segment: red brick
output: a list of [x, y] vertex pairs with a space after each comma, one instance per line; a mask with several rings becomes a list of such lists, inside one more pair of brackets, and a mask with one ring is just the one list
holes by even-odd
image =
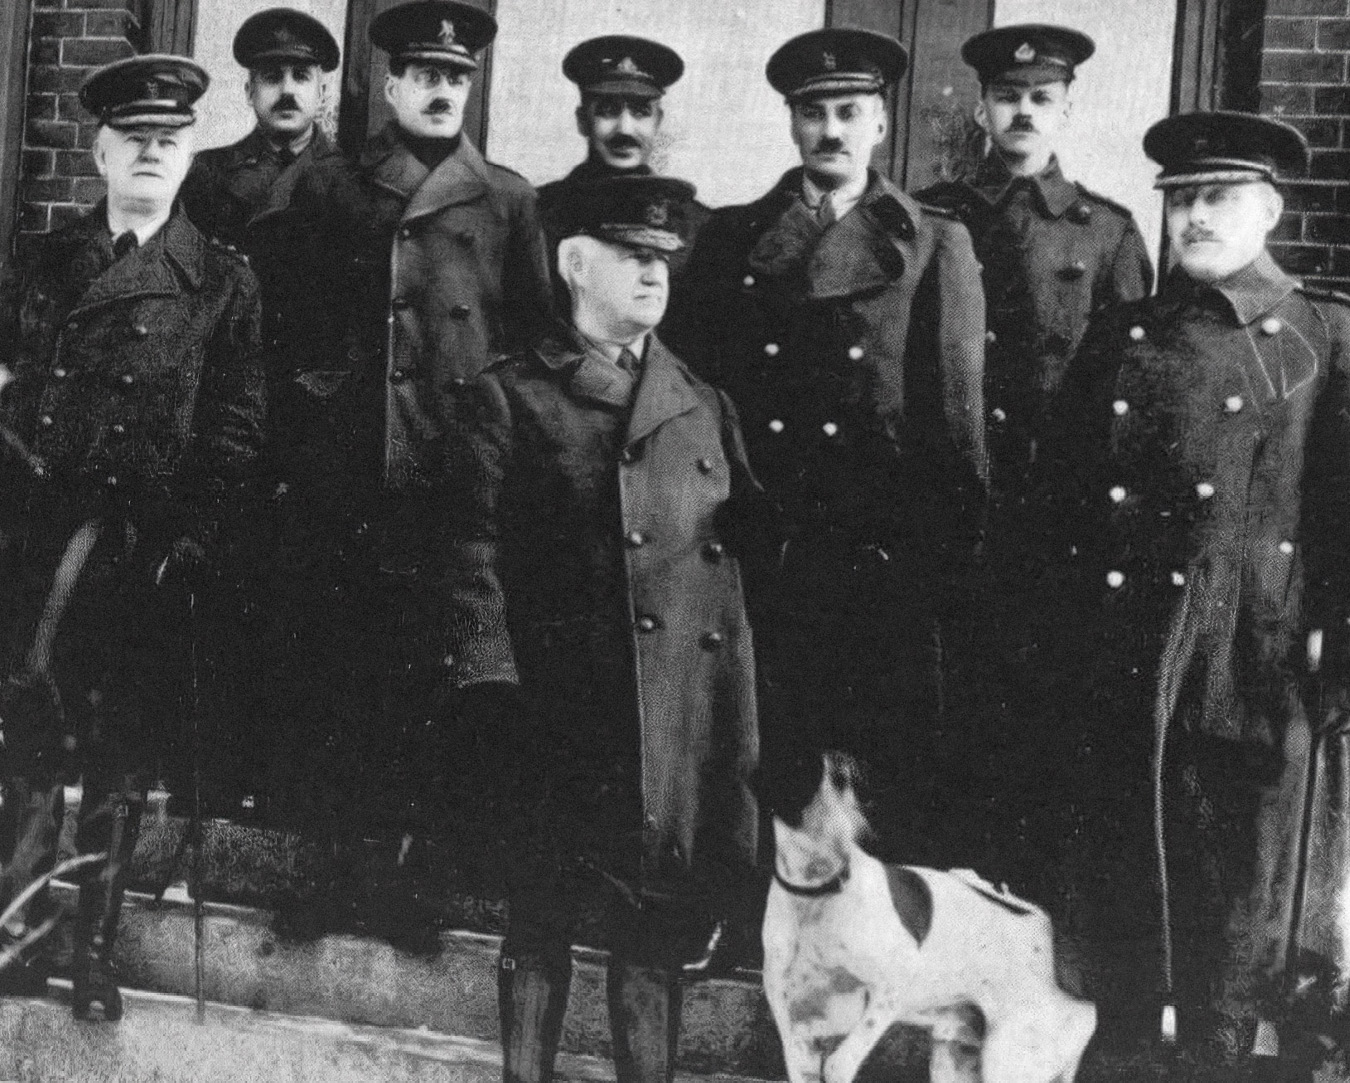
[[1345, 70], [1344, 55], [1337, 53], [1283, 52], [1267, 52], [1262, 59], [1262, 82], [1334, 84], [1342, 82]]
[[62, 42], [61, 51], [62, 63], [68, 65], [79, 65], [94, 66], [106, 64], [132, 55], [134, 51], [130, 43], [124, 39], [108, 38], [98, 39], [66, 39]]
[[51, 175], [54, 167], [54, 153], [48, 150], [36, 149], [23, 149], [21, 160], [21, 172], [24, 177], [39, 177]]
[[72, 179], [63, 177], [52, 177], [50, 178], [35, 178], [27, 180], [23, 186], [23, 194], [27, 200], [35, 202], [71, 202], [75, 184]]
[[1272, 246], [1272, 251], [1280, 265], [1293, 274], [1325, 274], [1329, 270], [1331, 259], [1331, 251], [1328, 247], [1300, 244], [1277, 243]]
[[83, 12], [73, 11], [34, 12], [32, 24], [32, 33], [34, 37], [79, 37], [85, 33], [85, 16]]
[[1350, 178], [1350, 151], [1314, 151], [1309, 175], [1311, 179], [1324, 180], [1345, 181]]
[[[1311, 87], [1295, 85], [1262, 85], [1261, 90], [1261, 111], [1268, 114], [1279, 115], [1305, 115], [1313, 112], [1314, 96]], [[1335, 111], [1327, 109], [1328, 113]]]
[[1272, 240], [1278, 242], [1296, 242], [1303, 239], [1303, 216], [1297, 213], [1287, 213], [1282, 216], [1280, 221], [1270, 235]]
[[1350, 196], [1350, 190], [1327, 184], [1290, 184], [1283, 187], [1286, 210], [1293, 213], [1312, 212], [1332, 213], [1337, 211], [1345, 212], [1341, 195]]
[[27, 119], [34, 120], [52, 121], [57, 119], [57, 96], [53, 94], [30, 94], [27, 103]]
[[1293, 19], [1267, 18], [1264, 28], [1264, 45], [1266, 49], [1279, 48], [1310, 49], [1314, 46], [1317, 36], [1317, 23], [1310, 19]]
[[1336, 245], [1350, 245], [1350, 217], [1339, 215], [1308, 215], [1305, 220], [1305, 232], [1304, 239], [1308, 241]]
[[88, 114], [80, 104], [77, 93], [67, 93], [60, 94], [58, 101], [58, 114], [60, 119], [77, 122], [87, 119]]
[[59, 65], [61, 61], [60, 54], [60, 41], [55, 39], [35, 39], [30, 42], [29, 61], [31, 65]]
[[1336, 148], [1341, 146], [1342, 121], [1338, 119], [1314, 119], [1300, 118], [1292, 122], [1307, 138], [1314, 147]]
[[26, 231], [35, 232], [47, 232], [49, 222], [48, 205], [44, 203], [24, 203], [21, 209], [19, 221], [19, 228]]
[[29, 70], [28, 89], [30, 93], [56, 93], [61, 88], [61, 69], [55, 66], [47, 65], [32, 65]]
[[1266, 17], [1277, 16], [1310, 15], [1332, 16], [1346, 15], [1346, 0], [1269, 0], [1266, 9]]
[[1350, 88], [1342, 87], [1319, 87], [1314, 90], [1313, 100], [1314, 112], [1322, 116], [1335, 115], [1350, 115]]
[[80, 177], [97, 176], [97, 171], [91, 155], [85, 150], [57, 150], [55, 154], [54, 171], [60, 175], [72, 177]]
[[85, 17], [86, 21], [86, 33], [91, 36], [129, 36], [139, 29], [137, 21], [129, 11], [101, 11], [88, 13]]
[[82, 206], [70, 204], [53, 204], [50, 209], [51, 215], [51, 229], [56, 230], [71, 224], [85, 215], [87, 208]]
[[56, 148], [56, 149], [76, 147], [78, 132], [76, 125], [64, 122], [33, 119], [26, 124], [26, 143], [31, 146]]
[[1350, 19], [1329, 19], [1316, 22], [1317, 32], [1317, 47], [1326, 50], [1350, 50]]

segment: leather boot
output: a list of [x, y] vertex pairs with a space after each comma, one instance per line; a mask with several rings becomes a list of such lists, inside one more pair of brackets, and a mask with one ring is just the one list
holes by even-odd
[[[137, 795], [124, 793], [108, 794], [99, 802], [101, 817], [106, 825], [107, 862], [80, 882], [71, 977], [73, 1014], [78, 1019], [96, 1019], [95, 1006], [101, 1008], [102, 1019], [110, 1023], [121, 1019], [123, 1006], [111, 960], [132, 854], [139, 831], [143, 799]], [[87, 853], [89, 838], [79, 838], [77, 848]], [[82, 836], [89, 820], [81, 823]]]
[[607, 977], [607, 997], [610, 1017], [617, 1083], [673, 1083], [679, 1033], [682, 990], [675, 975], [668, 969], [633, 965], [611, 956]]
[[554, 1062], [560, 1042], [571, 977], [570, 950], [552, 958], [529, 953], [501, 954], [498, 973], [499, 1012], [503, 1053], [503, 1083], [551, 1083]]

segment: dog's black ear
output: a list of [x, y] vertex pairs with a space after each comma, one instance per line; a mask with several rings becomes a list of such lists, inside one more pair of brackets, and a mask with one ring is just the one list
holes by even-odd
[[804, 811], [819, 790], [823, 775], [821, 754], [818, 750], [795, 749], [791, 750], [783, 749], [765, 755], [755, 773], [754, 787], [762, 808], [794, 828], [800, 825]]

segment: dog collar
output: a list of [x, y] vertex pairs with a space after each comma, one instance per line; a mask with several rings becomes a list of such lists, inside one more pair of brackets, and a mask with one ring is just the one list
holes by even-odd
[[797, 885], [783, 878], [775, 868], [774, 879], [784, 890], [795, 896], [812, 898], [821, 897], [841, 892], [848, 878], [850, 872], [846, 864], [834, 877], [819, 884], [807, 885]]

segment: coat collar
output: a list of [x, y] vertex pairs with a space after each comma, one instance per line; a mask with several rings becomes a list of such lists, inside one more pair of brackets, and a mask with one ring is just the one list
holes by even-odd
[[[184, 282], [193, 290], [200, 288], [205, 276], [205, 240], [176, 205], [174, 211], [158, 233], [145, 244], [116, 262], [91, 283], [73, 310], [72, 314], [115, 301], [121, 302], [135, 297], [173, 295], [181, 292]], [[89, 243], [95, 243], [106, 222], [106, 202], [100, 202], [87, 217]]]
[[399, 137], [396, 124], [391, 120], [366, 146], [360, 158], [361, 167], [373, 177], [375, 183], [407, 201], [402, 217], [403, 221], [435, 214], [446, 207], [470, 202], [483, 196], [489, 190], [489, 178], [486, 164], [478, 150], [466, 136], [461, 138], [458, 147], [433, 170], [428, 170]]
[[1078, 201], [1080, 193], [1076, 185], [1065, 178], [1057, 158], [1053, 156], [1044, 171], [1029, 178], [1018, 178], [1011, 173], [1000, 155], [992, 152], [983, 159], [970, 186], [992, 206], [1001, 203], [1021, 180], [1030, 190], [1045, 217], [1060, 218]]
[[914, 242], [922, 212], [917, 202], [886, 178], [870, 170], [868, 187], [856, 207], [821, 232], [801, 212], [801, 168], [790, 170], [755, 207], [754, 220], [765, 224], [750, 252], [751, 268], [773, 276], [799, 272], [803, 275], [807, 297], [820, 300], [848, 296], [884, 285], [899, 277], [914, 255]]
[[[262, 161], [275, 159], [276, 151], [267, 140], [259, 127], [255, 126], [247, 135], [229, 148], [227, 168], [233, 169], [256, 164]], [[316, 160], [339, 154], [339, 149], [320, 127], [316, 126], [313, 137], [310, 142], [297, 158], [297, 163], [308, 159]]]
[[567, 389], [572, 395], [619, 409], [632, 408], [625, 435], [625, 444], [630, 445], [644, 439], [666, 422], [695, 408], [699, 404], [685, 368], [652, 332], [648, 337], [642, 372], [635, 395], [627, 375], [605, 360], [580, 346], [572, 334], [561, 334], [544, 340], [535, 347], [534, 354], [547, 368], [565, 376]]
[[618, 176], [642, 176], [651, 175], [652, 171], [649, 166], [643, 165], [630, 170], [617, 170], [596, 159], [589, 157], [568, 172], [564, 180], [568, 183], [590, 182]]
[[[267, 198], [248, 220], [250, 226], [271, 215], [282, 212], [289, 207], [292, 194], [304, 168], [308, 163], [335, 155], [338, 151], [321, 129], [316, 129], [314, 136], [309, 144], [290, 166], [280, 170], [268, 189]], [[261, 145], [259, 155], [274, 156], [275, 152], [262, 136], [256, 127], [247, 139], [254, 139]], [[261, 159], [258, 155], [248, 159], [253, 163]]]
[[1178, 266], [1173, 269], [1164, 287], [1163, 295], [1174, 300], [1208, 297], [1218, 298], [1222, 307], [1242, 326], [1246, 326], [1270, 312], [1297, 288], [1297, 281], [1281, 269], [1266, 250], [1251, 264], [1220, 282], [1212, 285], [1198, 282]]

